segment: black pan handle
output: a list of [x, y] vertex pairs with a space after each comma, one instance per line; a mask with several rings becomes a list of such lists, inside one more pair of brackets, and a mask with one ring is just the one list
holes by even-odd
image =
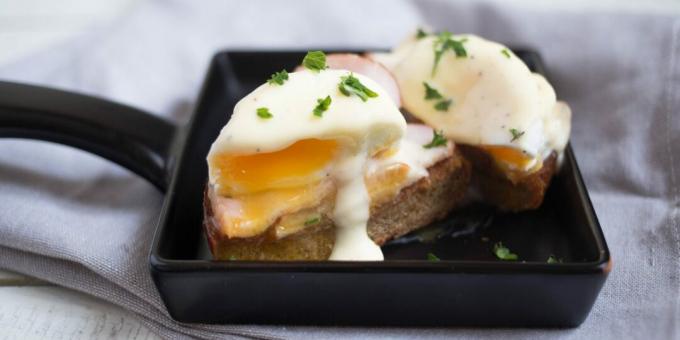
[[0, 81], [0, 138], [23, 138], [43, 140], [68, 145], [91, 152], [123, 166], [138, 174], [149, 181], [164, 193], [168, 180], [169, 155], [176, 131], [175, 125], [163, 119], [137, 109], [99, 98], [43, 87]]

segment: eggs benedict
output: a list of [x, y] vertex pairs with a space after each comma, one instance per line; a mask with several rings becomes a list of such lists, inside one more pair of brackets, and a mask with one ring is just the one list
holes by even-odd
[[303, 63], [306, 69], [290, 73], [282, 70], [237, 103], [229, 121], [213, 144], [207, 157], [209, 178], [204, 197], [204, 225], [214, 257], [218, 259], [265, 260], [383, 260], [380, 244], [443, 217], [461, 200], [469, 179], [469, 169], [453, 142], [444, 139], [430, 127], [416, 124], [407, 124], [395, 103], [395, 98], [382, 86], [368, 77], [346, 70], [328, 69], [322, 52], [309, 52]]
[[485, 199], [505, 210], [518, 211], [537, 208], [540, 204], [562, 153], [567, 144], [570, 132], [571, 111], [566, 103], [557, 101], [555, 91], [543, 76], [533, 72], [505, 46], [473, 35], [454, 35], [449, 33], [429, 34], [420, 31], [389, 53], [371, 55], [372, 58], [382, 63], [393, 73], [401, 90], [401, 99], [405, 110], [418, 120], [442, 132], [446, 138], [457, 143], [474, 166], [474, 179]]

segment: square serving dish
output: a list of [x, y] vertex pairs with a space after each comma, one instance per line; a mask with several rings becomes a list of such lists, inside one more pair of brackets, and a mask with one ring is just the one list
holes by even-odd
[[[183, 322], [329, 325], [470, 326], [572, 327], [581, 324], [588, 314], [611, 268], [609, 252], [571, 148], [567, 147], [562, 170], [554, 179], [539, 210], [515, 214], [490, 213], [487, 208], [469, 208], [430, 228], [441, 234], [428, 242], [421, 242], [423, 233], [406, 236], [383, 247], [386, 260], [381, 262], [290, 262], [212, 261], [202, 227], [202, 196], [207, 177], [206, 155], [211, 144], [227, 121], [237, 101], [265, 81], [274, 72], [283, 69], [292, 70], [303, 58], [305, 51], [228, 51], [219, 53], [213, 59], [191, 122], [181, 130], [169, 162], [169, 185], [150, 255], [151, 272], [161, 296], [173, 318]], [[501, 242], [520, 257], [520, 261], [500, 261], [491, 251], [496, 242]], [[535, 72], [545, 73], [540, 57], [532, 51], [514, 50]], [[427, 261], [427, 253], [437, 254], [441, 261]], [[563, 261], [558, 263], [546, 263], [550, 255]]]

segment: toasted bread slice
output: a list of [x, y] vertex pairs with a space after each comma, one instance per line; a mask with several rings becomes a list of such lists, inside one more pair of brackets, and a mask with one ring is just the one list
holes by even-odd
[[[322, 199], [318, 206], [282, 216], [263, 233], [255, 237], [243, 238], [230, 238], [222, 232], [212, 209], [207, 185], [204, 200], [204, 226], [214, 259], [225, 260], [325, 260], [329, 258], [335, 239], [335, 226], [332, 219], [334, 194]], [[451, 156], [441, 160], [427, 169], [429, 175], [400, 190], [396, 196], [390, 200], [371, 205], [370, 210], [371, 215], [368, 224], [368, 233], [371, 239], [379, 245], [445, 217], [450, 211], [461, 203], [470, 180], [470, 166], [456, 148]], [[281, 238], [276, 229], [282, 224], [291, 225], [290, 220], [305, 223], [305, 218], [312, 212], [320, 217], [313, 224]]]
[[545, 193], [557, 168], [557, 156], [555, 151], [547, 157], [539, 170], [521, 175], [508, 176], [507, 171], [498, 166], [490, 154], [481, 148], [467, 145], [460, 145], [459, 148], [465, 157], [471, 162], [473, 170], [472, 180], [476, 188], [478, 188], [485, 201], [496, 206], [501, 210], [516, 212], [538, 208], [542, 204]]

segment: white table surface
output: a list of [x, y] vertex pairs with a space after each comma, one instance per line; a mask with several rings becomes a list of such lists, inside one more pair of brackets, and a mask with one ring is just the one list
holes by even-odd
[[[45, 282], [18, 274], [0, 270], [0, 340], [9, 339], [159, 339], [126, 311], [108, 303], [81, 293], [55, 286]], [[57, 2], [46, 0], [32, 0], [22, 1], [0, 0], [0, 64], [7, 63], [83, 33], [94, 25], [124, 14], [139, 0], [101, 0], [94, 2], [83, 0], [61, 0]], [[557, 7], [569, 10], [593, 10], [616, 8], [622, 11], [638, 11], [680, 13], [680, 3], [676, 0], [604, 0], [600, 1], [578, 0], [557, 0], [548, 2], [541, 0], [514, 0], [526, 4], [544, 7]]]
[[0, 271], [0, 339], [62, 339], [66, 340], [79, 339], [159, 339], [156, 335], [140, 324], [138, 320], [116, 306], [80, 293], [52, 285], [42, 281], [6, 271]]

